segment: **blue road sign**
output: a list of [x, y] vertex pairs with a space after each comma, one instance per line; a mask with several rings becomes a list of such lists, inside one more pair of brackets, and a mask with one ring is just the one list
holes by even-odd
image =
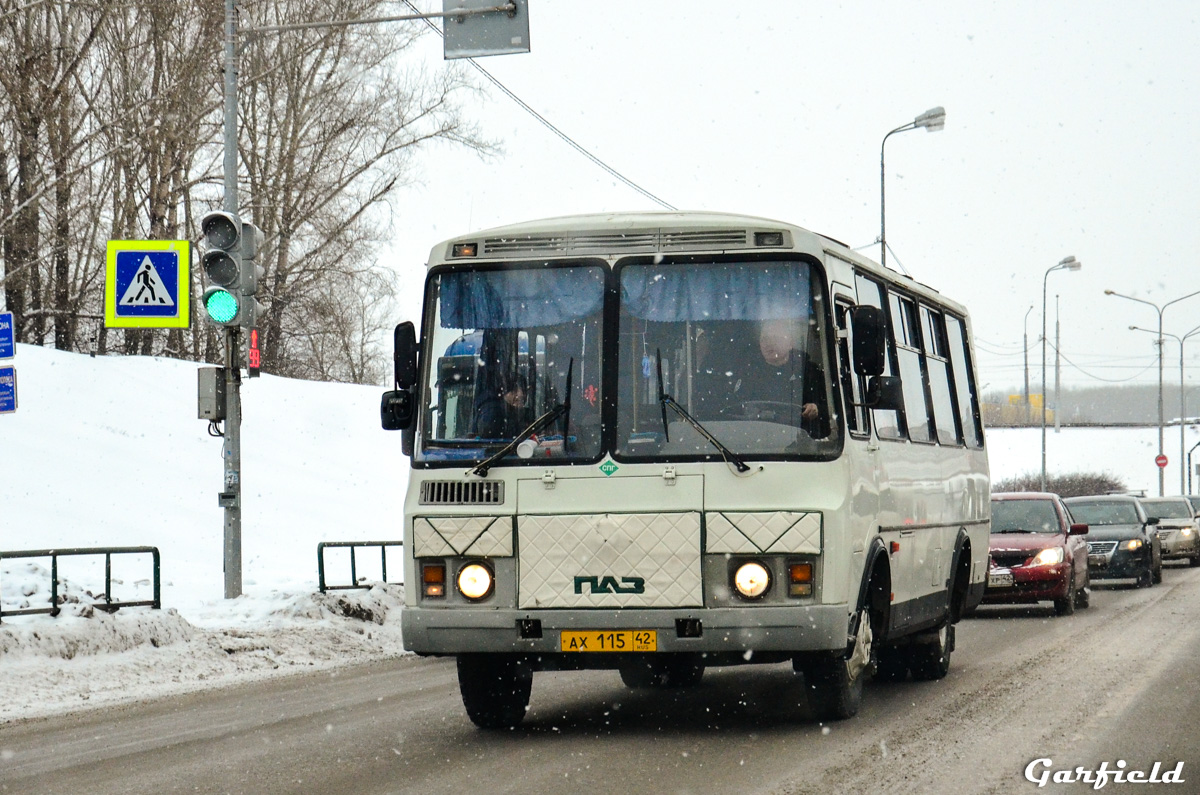
[[15, 334], [13, 316], [12, 312], [0, 313], [0, 359], [9, 359], [14, 357], [15, 353]]
[[132, 328], [187, 328], [190, 320], [188, 308], [190, 283], [189, 272], [189, 241], [108, 241], [105, 292], [105, 325], [109, 327]]
[[121, 251], [116, 253], [116, 313], [118, 317], [174, 317], [178, 314], [179, 262], [178, 252], [170, 251]]
[[17, 404], [16, 368], [12, 366], [0, 367], [0, 413], [11, 413], [16, 411]]

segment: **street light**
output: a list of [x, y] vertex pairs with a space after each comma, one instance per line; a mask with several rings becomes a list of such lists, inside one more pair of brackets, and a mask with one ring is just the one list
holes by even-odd
[[1068, 256], [1045, 272], [1043, 283], [1043, 307], [1042, 318], [1043, 322], [1041, 354], [1041, 381], [1042, 389], [1041, 418], [1041, 466], [1040, 487], [1042, 492], [1046, 491], [1047, 472], [1046, 459], [1046, 338], [1047, 334], [1046, 323], [1047, 285], [1049, 273], [1063, 269], [1077, 272], [1083, 265], [1073, 256]]
[[[1163, 355], [1162, 351], [1163, 337], [1171, 337], [1180, 343], [1180, 358], [1179, 362], [1180, 374], [1180, 462], [1181, 494], [1185, 488], [1184, 477], [1185, 455], [1185, 439], [1186, 393], [1184, 377], [1184, 344], [1187, 339], [1200, 332], [1200, 325], [1181, 336], [1164, 332], [1155, 340], [1159, 348], [1160, 363]], [[1130, 325], [1129, 330], [1140, 331], [1155, 334], [1153, 330]], [[1188, 475], [1190, 481], [1190, 470]]]
[[[1105, 289], [1104, 294], [1123, 298], [1153, 307], [1158, 315], [1159, 374], [1158, 385], [1158, 455], [1164, 455], [1164, 426], [1163, 403], [1163, 371], [1162, 338], [1163, 313], [1168, 306], [1199, 294], [1199, 290], [1168, 302], [1161, 306], [1149, 301], [1118, 293], [1109, 289]], [[1164, 467], [1159, 467], [1159, 496], [1164, 496]]]
[[888, 137], [894, 134], [919, 128], [924, 128], [931, 133], [944, 129], [946, 113], [943, 107], [938, 106], [919, 115], [913, 121], [892, 130], [884, 136], [881, 146], [881, 232], [879, 241], [881, 245], [881, 265], [886, 266], [885, 202], [885, 181], [884, 150]]
[[1029, 384], [1028, 341], [1027, 326], [1028, 316], [1034, 307], [1031, 305], [1027, 310], [1024, 319], [1023, 347], [1024, 351], [1024, 403], [1025, 405], [1023, 423], [1027, 422], [1030, 409], [1030, 397]]

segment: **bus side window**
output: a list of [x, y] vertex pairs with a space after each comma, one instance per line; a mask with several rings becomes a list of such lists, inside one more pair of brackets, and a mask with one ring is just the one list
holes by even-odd
[[863, 377], [854, 373], [851, 355], [853, 334], [849, 320], [851, 304], [840, 300], [834, 305], [838, 332], [838, 343], [839, 377], [841, 382], [848, 429], [852, 434], [863, 435], [868, 433], [866, 408], [862, 406], [864, 389]]
[[950, 356], [954, 377], [958, 408], [966, 443], [973, 447], [983, 447], [982, 429], [973, 372], [963, 322], [951, 315], [945, 316]]
[[[899, 411], [874, 409], [871, 414], [878, 438], [886, 439], [903, 439], [905, 433]], [[878, 282], [860, 273], [856, 273], [856, 290], [860, 304], [872, 306], [884, 311], [882, 287]], [[890, 333], [887, 339], [888, 348], [883, 375], [888, 376], [895, 374], [896, 347]]]
[[942, 445], [957, 445], [962, 442], [951, 386], [947, 346], [943, 325], [943, 317], [941, 313], [925, 305], [921, 305], [920, 310], [922, 325], [922, 342], [929, 382], [937, 439]]
[[919, 442], [933, 442], [934, 437], [930, 427], [930, 414], [926, 395], [924, 369], [922, 363], [920, 334], [915, 304], [911, 299], [889, 292], [889, 300], [892, 313], [892, 331], [896, 347], [903, 390], [904, 406], [910, 439]]

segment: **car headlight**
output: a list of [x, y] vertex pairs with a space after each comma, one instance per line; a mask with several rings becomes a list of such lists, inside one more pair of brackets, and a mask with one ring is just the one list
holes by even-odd
[[1037, 566], [1054, 565], [1064, 562], [1064, 553], [1063, 548], [1058, 547], [1044, 549], [1035, 556], [1029, 565]]
[[767, 569], [760, 563], [752, 561], [739, 566], [734, 575], [734, 585], [738, 592], [746, 598], [757, 598], [766, 592], [770, 584], [770, 575]]
[[1185, 537], [1191, 537], [1193, 534], [1193, 529], [1189, 527], [1181, 528], [1181, 535]]
[[1143, 542], [1139, 539], [1129, 539], [1120, 543], [1120, 548], [1124, 550], [1135, 551], [1139, 550], [1143, 546]]
[[491, 593], [494, 582], [491, 571], [485, 566], [479, 563], [470, 563], [461, 569], [457, 578], [458, 589], [467, 599], [478, 600], [487, 596]]

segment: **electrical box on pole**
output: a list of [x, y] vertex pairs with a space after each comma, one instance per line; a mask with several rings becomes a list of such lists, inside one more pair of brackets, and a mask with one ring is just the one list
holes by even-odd
[[210, 367], [198, 368], [198, 418], [216, 422], [223, 421], [226, 417], [226, 389], [224, 368]]

